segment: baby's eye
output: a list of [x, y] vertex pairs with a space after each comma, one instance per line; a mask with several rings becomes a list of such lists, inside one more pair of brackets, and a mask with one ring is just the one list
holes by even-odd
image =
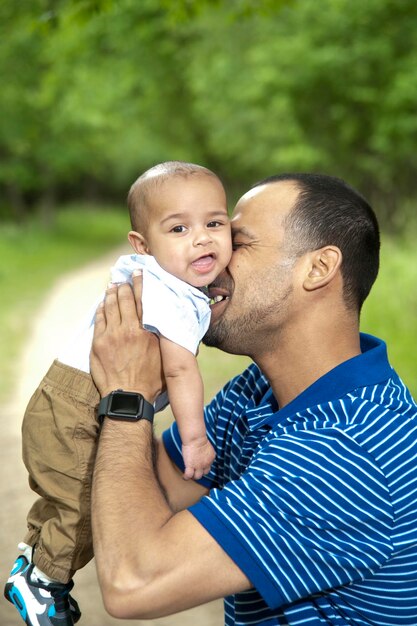
[[178, 226], [173, 227], [170, 232], [178, 233], [182, 233], [183, 232], [186, 230], [186, 227], [182, 225], [178, 225]]
[[218, 227], [222, 225], [223, 225], [222, 222], [215, 220], [208, 222], [207, 227], [210, 228]]

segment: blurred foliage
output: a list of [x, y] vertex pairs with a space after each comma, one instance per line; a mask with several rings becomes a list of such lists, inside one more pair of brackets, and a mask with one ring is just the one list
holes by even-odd
[[183, 158], [210, 166], [222, 176], [232, 195], [240, 193], [256, 180], [279, 171], [299, 170], [320, 171], [341, 176], [361, 190], [373, 202], [386, 229], [401, 230], [414, 216], [417, 179], [414, 152], [417, 136], [417, 4], [412, 0], [321, 0], [177, 0], [26, 0], [20, 3], [5, 0], [0, 5], [0, 71], [3, 79], [0, 100], [0, 217], [22, 221], [30, 212], [41, 211], [51, 221], [56, 204], [66, 198], [120, 198], [140, 172], [158, 161]]

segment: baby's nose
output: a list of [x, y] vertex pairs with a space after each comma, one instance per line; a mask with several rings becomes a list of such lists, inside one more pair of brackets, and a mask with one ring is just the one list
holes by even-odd
[[210, 233], [204, 230], [197, 232], [194, 239], [194, 245], [206, 245], [211, 242], [211, 238]]

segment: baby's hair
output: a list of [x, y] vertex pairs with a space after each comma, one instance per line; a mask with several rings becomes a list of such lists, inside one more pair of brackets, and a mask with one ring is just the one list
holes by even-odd
[[191, 163], [179, 161], [167, 161], [156, 165], [147, 170], [134, 182], [129, 191], [127, 201], [132, 229], [141, 233], [145, 233], [149, 222], [151, 204], [150, 199], [150, 193], [158, 188], [167, 180], [172, 177], [182, 177], [186, 178], [195, 175], [204, 175], [211, 176], [216, 179], [220, 180], [217, 175], [206, 167]]

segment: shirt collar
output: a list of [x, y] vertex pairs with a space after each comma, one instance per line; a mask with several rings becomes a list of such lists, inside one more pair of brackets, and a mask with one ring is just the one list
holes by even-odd
[[392, 374], [392, 370], [388, 360], [386, 345], [382, 340], [367, 334], [361, 333], [360, 338], [361, 354], [354, 357], [342, 363], [316, 381], [286, 406], [279, 410], [271, 389], [267, 391], [258, 406], [249, 408], [246, 413], [250, 430], [255, 430], [262, 426], [271, 426], [280, 420], [312, 406], [333, 401], [358, 388], [375, 385], [387, 380]]

